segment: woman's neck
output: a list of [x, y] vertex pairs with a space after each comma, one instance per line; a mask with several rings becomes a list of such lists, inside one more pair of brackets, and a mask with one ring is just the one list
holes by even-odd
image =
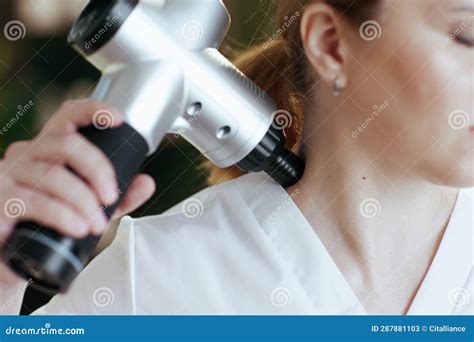
[[309, 222], [323, 234], [328, 231], [337, 232], [342, 236], [347, 230], [366, 245], [361, 252], [369, 253], [371, 248], [377, 248], [384, 237], [394, 241], [397, 237], [401, 239], [406, 237], [421, 238], [437, 233], [442, 228], [442, 223], [447, 219], [452, 208], [457, 194], [456, 189], [431, 184], [416, 178], [412, 174], [398, 175], [394, 170], [385, 171], [391, 168], [376, 160], [372, 161], [363, 155], [357, 147], [349, 142], [334, 145], [334, 140], [324, 144], [306, 145], [305, 149], [313, 149], [312, 153], [304, 153], [311, 158], [306, 159], [307, 164], [304, 176], [301, 181], [288, 190], [291, 194], [295, 189], [299, 189], [299, 195], [294, 199]]
[[[364, 147], [361, 143], [368, 143], [340, 134], [348, 127], [338, 127], [336, 113], [333, 118], [317, 124], [306, 126], [300, 151], [307, 163], [305, 173], [300, 182], [286, 190], [292, 194], [298, 189], [298, 195], [294, 199], [296, 204], [316, 232], [330, 254], [353, 287], [375, 287], [389, 277], [406, 277], [406, 267], [414, 267], [412, 278], [421, 280], [430, 264], [442, 236], [457, 196], [457, 189], [432, 184], [417, 178], [411, 170], [392, 163], [388, 157], [397, 147], [387, 141], [386, 147], [378, 146], [381, 153], [369, 159], [367, 151], [374, 153], [375, 146]], [[398, 267], [400, 275], [393, 275]]]

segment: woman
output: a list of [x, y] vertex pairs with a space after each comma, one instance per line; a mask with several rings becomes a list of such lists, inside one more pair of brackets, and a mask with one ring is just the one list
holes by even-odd
[[[237, 170], [213, 171], [211, 181], [236, 178], [208, 188], [161, 215], [139, 219], [123, 218], [114, 242], [85, 268], [67, 294], [57, 296], [37, 313], [65, 314], [472, 314], [473, 224], [474, 127], [469, 123], [472, 118], [474, 83], [472, 73], [474, 8], [469, 0], [367, 1], [337, 0], [279, 1], [280, 30], [267, 42], [242, 56], [237, 64], [277, 101], [281, 109], [291, 113], [285, 131], [289, 145], [304, 157], [307, 165], [303, 180], [286, 190], [263, 174], [250, 174], [239, 177]], [[101, 104], [74, 101], [63, 106], [36, 140], [11, 145], [0, 165], [2, 176], [1, 206], [12, 198], [21, 198], [26, 204], [25, 218], [40, 221], [75, 237], [104, 231], [105, 219], [98, 218], [85, 230], [82, 224], [116, 189], [111, 168], [103, 156], [75, 133], [78, 127], [88, 125]], [[123, 215], [142, 204], [155, 190], [149, 176], [140, 175], [115, 215]], [[4, 268], [0, 272], [4, 286], [2, 302], [14, 298], [7, 311], [17, 311], [23, 283]], [[4, 239], [15, 221], [3, 214], [0, 228]], [[66, 170], [67, 165], [87, 180], [87, 184]], [[117, 126], [120, 115], [115, 113]]]

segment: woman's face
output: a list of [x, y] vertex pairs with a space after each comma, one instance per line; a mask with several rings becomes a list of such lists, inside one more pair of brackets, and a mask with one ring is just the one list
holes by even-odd
[[400, 169], [404, 175], [412, 173], [427, 181], [460, 187], [474, 186], [474, 119], [473, 115], [474, 101], [474, 3], [469, 0], [401, 0], [397, 1], [385, 1], [375, 22], [367, 22], [354, 32], [358, 37], [350, 40], [348, 50], [349, 61], [347, 65], [348, 85], [344, 91], [364, 114], [351, 123], [351, 131], [346, 132], [356, 144], [362, 148], [372, 157], [382, 158]]

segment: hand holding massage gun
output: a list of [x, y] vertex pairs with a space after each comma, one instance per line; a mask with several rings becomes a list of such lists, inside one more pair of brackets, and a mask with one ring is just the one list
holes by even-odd
[[[273, 124], [276, 107], [274, 102], [217, 50], [230, 26], [229, 15], [222, 1], [196, 0], [91, 0], [69, 32], [68, 42], [103, 74], [92, 96], [92, 100], [99, 100], [121, 111], [125, 117], [126, 123], [120, 127], [107, 129], [95, 125], [79, 130], [82, 134], [100, 148], [110, 159], [115, 169], [120, 191], [119, 198], [125, 194], [127, 186], [138, 172], [145, 158], [156, 150], [168, 132], [181, 135], [217, 166], [223, 168], [235, 165], [247, 172], [265, 171], [284, 187], [294, 184], [302, 177], [304, 162], [284, 147], [285, 141], [281, 130]], [[4, 259], [12, 270], [26, 279], [32, 279], [31, 286], [48, 293], [65, 292], [93, 253], [100, 237], [91, 236], [79, 240], [67, 237], [32, 222], [19, 222], [6, 244]], [[104, 210], [109, 219], [117, 206], [118, 201]]]

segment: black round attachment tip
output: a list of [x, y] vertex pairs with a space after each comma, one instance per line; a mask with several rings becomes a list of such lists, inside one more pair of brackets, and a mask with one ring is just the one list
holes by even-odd
[[68, 43], [80, 52], [86, 55], [90, 55], [98, 50], [102, 47], [111, 39], [124, 23], [137, 5], [138, 0], [91, 0], [81, 13], [71, 29], [68, 36]]
[[236, 165], [245, 172], [257, 172], [264, 171], [269, 175], [283, 187], [288, 187], [298, 182], [302, 177], [305, 167], [304, 161], [290, 150], [284, 148], [285, 140], [282, 131], [277, 129], [272, 125], [266, 134], [257, 146], [252, 151], [252, 152]]

